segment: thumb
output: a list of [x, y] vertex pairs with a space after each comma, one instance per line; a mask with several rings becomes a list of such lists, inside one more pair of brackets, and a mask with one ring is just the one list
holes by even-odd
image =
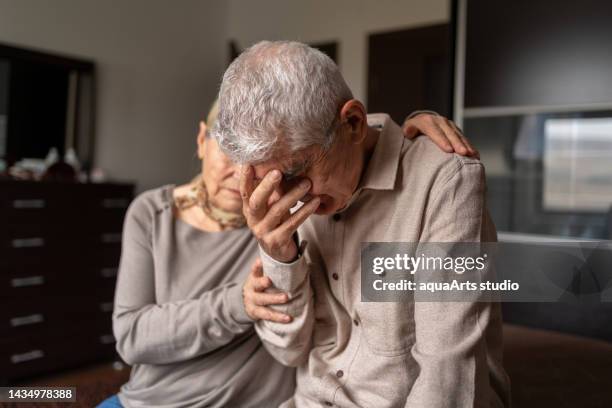
[[405, 137], [409, 139], [413, 139], [414, 138], [418, 135], [418, 128], [408, 123], [404, 123], [402, 129]]
[[251, 268], [251, 275], [255, 277], [262, 277], [263, 275], [263, 268], [261, 260], [258, 258], [253, 264]]

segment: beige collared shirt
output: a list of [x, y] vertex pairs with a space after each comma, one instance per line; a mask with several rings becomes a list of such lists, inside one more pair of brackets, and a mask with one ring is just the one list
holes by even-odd
[[464, 242], [495, 241], [495, 231], [485, 208], [484, 197], [485, 186], [483, 166], [478, 160], [442, 152], [427, 138], [421, 137], [411, 141], [403, 137], [400, 127], [384, 114], [368, 115], [369, 125], [380, 127], [380, 135], [359, 188], [349, 206], [334, 216], [312, 216], [299, 228], [300, 239], [308, 241], [304, 255], [291, 264], [279, 263], [260, 250], [265, 272], [277, 288], [290, 294], [291, 302], [276, 308], [295, 317], [289, 325], [262, 321], [256, 323], [256, 329], [270, 353], [283, 364], [298, 366], [295, 396], [281, 406], [288, 407], [338, 406], [343, 407], [500, 407], [509, 405], [509, 383], [502, 366], [501, 314], [499, 304], [456, 302], [361, 302], [360, 253], [362, 242]]

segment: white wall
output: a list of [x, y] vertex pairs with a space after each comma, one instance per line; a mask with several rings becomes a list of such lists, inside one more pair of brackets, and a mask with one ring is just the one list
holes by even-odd
[[374, 32], [443, 22], [449, 19], [449, 0], [332, 0], [287, 1], [283, 0], [183, 0], [176, 2], [155, 0], [0, 0], [0, 42], [92, 59], [97, 65], [96, 164], [106, 170], [113, 179], [136, 181], [140, 191], [166, 183], [180, 183], [189, 179], [197, 170], [197, 162], [194, 157], [196, 124], [215, 96], [226, 61], [227, 40], [234, 37], [243, 48], [261, 39], [296, 39], [304, 42], [339, 41], [339, 64], [356, 97], [365, 100], [367, 72], [367, 34]]
[[[229, 35], [238, 41], [240, 47], [245, 48], [255, 42], [262, 40], [296, 40], [308, 43], [327, 41], [339, 41], [339, 64], [345, 79], [353, 91], [355, 96], [365, 102], [367, 87], [367, 38], [370, 33], [447, 22], [450, 18], [450, 0], [312, 0], [306, 1], [266, 0], [251, 1], [239, 0], [229, 0]], [[410, 44], [405, 46], [408, 53]]]
[[227, 5], [222, 1], [182, 0], [178, 3], [159, 0], [52, 0], [0, 0], [0, 42], [66, 54], [93, 60], [97, 64], [96, 163], [116, 179], [137, 181], [139, 191], [166, 183], [187, 181], [198, 169], [194, 157], [197, 122], [207, 110], [207, 105], [214, 99], [226, 61]]

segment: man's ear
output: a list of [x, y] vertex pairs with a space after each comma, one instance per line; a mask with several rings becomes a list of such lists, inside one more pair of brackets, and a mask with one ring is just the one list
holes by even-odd
[[342, 106], [340, 113], [340, 122], [342, 126], [346, 126], [349, 132], [349, 136], [353, 143], [361, 143], [365, 138], [367, 134], [367, 114], [364, 105], [359, 101], [355, 99], [351, 99]]
[[199, 126], [199, 131], [197, 137], [197, 150], [199, 159], [203, 159], [204, 157], [206, 146], [205, 147], [206, 141], [206, 135], [207, 127], [205, 123], [206, 122], [200, 121]]

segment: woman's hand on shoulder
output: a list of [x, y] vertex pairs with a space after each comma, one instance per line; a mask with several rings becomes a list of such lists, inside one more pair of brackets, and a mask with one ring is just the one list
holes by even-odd
[[416, 112], [405, 119], [402, 128], [405, 138], [412, 139], [419, 135], [424, 135], [428, 137], [441, 149], [449, 153], [455, 152], [460, 155], [479, 158], [479, 152], [471, 144], [454, 122], [445, 117], [425, 110], [425, 112]]

